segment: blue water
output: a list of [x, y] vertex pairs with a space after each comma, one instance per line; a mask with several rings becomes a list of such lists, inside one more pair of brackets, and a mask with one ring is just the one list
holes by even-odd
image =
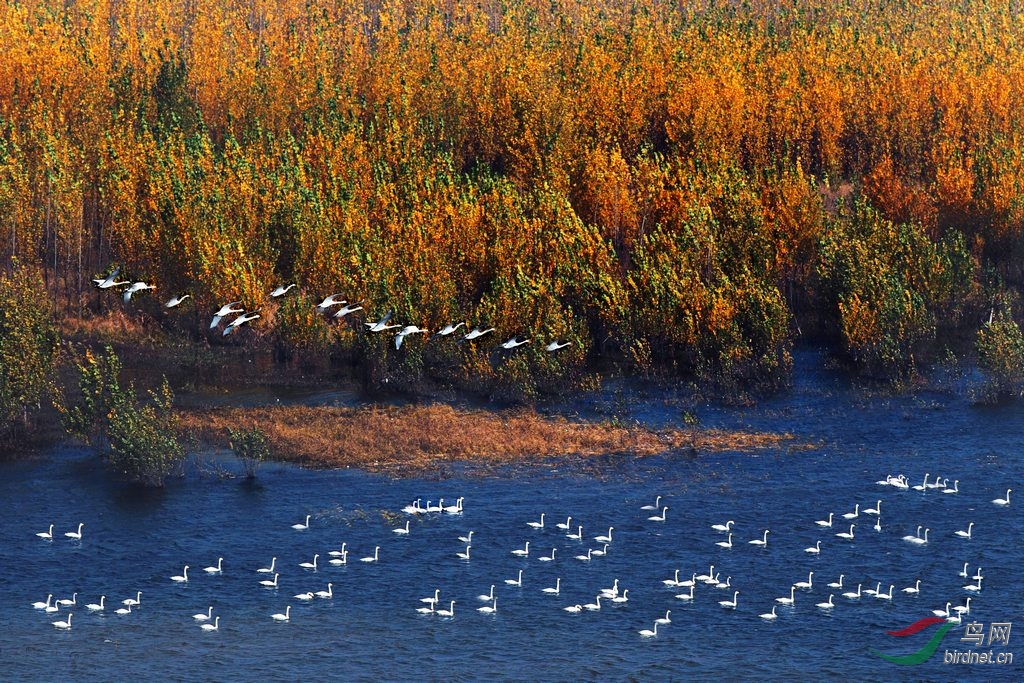
[[[948, 632], [935, 655], [920, 666], [900, 667], [871, 654], [909, 655], [924, 646], [937, 627], [903, 639], [885, 635], [968, 597], [960, 569], [982, 567], [984, 589], [973, 597], [968, 618], [984, 625], [986, 650], [1024, 655], [1024, 630], [1004, 647], [987, 645], [991, 622], [1016, 622], [1024, 629], [1024, 528], [1022, 523], [1024, 404], [979, 409], [955, 392], [894, 396], [852, 388], [805, 356], [791, 391], [750, 408], [692, 405], [688, 396], [661, 388], [615, 387], [578, 402], [577, 411], [658, 425], [680, 424], [683, 404], [707, 425], [788, 432], [814, 449], [784, 447], [756, 452], [546, 462], [499, 470], [444, 465], [428, 478], [393, 479], [352, 470], [312, 471], [277, 464], [264, 467], [254, 485], [227, 475], [235, 466], [221, 453], [196, 458], [187, 476], [158, 491], [139, 491], [116, 483], [89, 452], [62, 448], [37, 459], [0, 464], [0, 669], [3, 680], [300, 680], [670, 680], [674, 679], [1021, 680], [1023, 665], [944, 665], [944, 650], [972, 650], [961, 625]], [[734, 592], [699, 584], [692, 605], [676, 599], [662, 579], [707, 572], [711, 564], [740, 591], [735, 611], [718, 606]], [[898, 490], [874, 482], [902, 472], [918, 485], [926, 472], [960, 482], [958, 495]], [[881, 533], [862, 512], [851, 543], [835, 537], [850, 521], [822, 530], [813, 521], [873, 506], [881, 498]], [[70, 611], [47, 614], [30, 603], [79, 593], [71, 630], [62, 633], [50, 624]], [[589, 602], [617, 578], [630, 600], [577, 615], [561, 608]], [[399, 510], [415, 498], [450, 503], [464, 496], [463, 514], [404, 515]], [[758, 618], [812, 570], [814, 584], [771, 624]], [[896, 586], [893, 601], [838, 596], [858, 585]], [[453, 619], [415, 612], [438, 587], [443, 608], [456, 600]], [[591, 539], [615, 526], [607, 556], [579, 562], [574, 556], [602, 546]], [[276, 556], [280, 575], [277, 591], [260, 588], [257, 572]], [[190, 616], [213, 605], [220, 631], [204, 633]], [[669, 508], [665, 522], [652, 522], [641, 508], [660, 495]], [[293, 594], [324, 589], [333, 582], [334, 599], [302, 604]], [[585, 528], [582, 543], [553, 528], [570, 516]], [[927, 545], [917, 547], [899, 539], [920, 525], [931, 528]], [[672, 620], [654, 639], [638, 636], [668, 609]], [[717, 547], [726, 537], [709, 526], [734, 519], [733, 549]], [[329, 566], [327, 553], [345, 542], [350, 553], [346, 567]], [[117, 616], [113, 610], [142, 590], [142, 604], [132, 615]], [[477, 612], [491, 584], [496, 584], [497, 614]], [[457, 538], [474, 530], [470, 561], [455, 557], [465, 546]], [[106, 611], [91, 615], [83, 607], [107, 595]], [[213, 577], [201, 570], [224, 556], [224, 573]], [[269, 616], [292, 605], [290, 623], [275, 623]], [[80, 543], [63, 537], [81, 521], [86, 525]], [[1009, 507], [991, 504], [1013, 486]], [[747, 544], [771, 529], [765, 549]], [[298, 568], [320, 553], [318, 572]], [[974, 521], [972, 540], [953, 536]], [[523, 568], [522, 588], [504, 584]], [[379, 563], [359, 562], [380, 545]], [[408, 538], [391, 532], [411, 518]], [[35, 537], [55, 523], [52, 543]], [[171, 582], [189, 564], [188, 584]], [[528, 559], [510, 554], [530, 541]], [[836, 593], [831, 614], [817, 607]], [[561, 594], [542, 594], [561, 577]], [[845, 573], [842, 591], [825, 587]], [[528, 527], [546, 512], [544, 531]], [[290, 528], [311, 514], [309, 530]], [[822, 541], [818, 558], [802, 551]], [[920, 595], [902, 593], [920, 579]], [[538, 561], [556, 547], [555, 562]]]

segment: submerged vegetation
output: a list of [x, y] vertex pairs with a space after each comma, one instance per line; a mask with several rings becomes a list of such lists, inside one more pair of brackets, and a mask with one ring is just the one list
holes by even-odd
[[[662, 3], [651, 0], [457, 3], [267, 0], [194, 4], [158, 0], [0, 1], [0, 257], [10, 280], [20, 279], [15, 260], [36, 272], [35, 292], [68, 328], [115, 317], [129, 327], [215, 345], [263, 342], [281, 362], [348, 361], [370, 387], [437, 382], [524, 398], [581, 384], [596, 363], [612, 360], [640, 373], [694, 375], [730, 387], [785, 384], [797, 339], [827, 340], [855, 373], [902, 382], [958, 340], [978, 338], [977, 351], [1004, 394], [1015, 385], [1012, 339], [982, 326], [992, 310], [1010, 331], [1012, 295], [1024, 278], [1024, 25], [1018, 3], [828, 1]], [[401, 348], [363, 333], [362, 319], [391, 310], [396, 320], [434, 330], [458, 320], [537, 340], [511, 353], [412, 338]], [[38, 380], [55, 348], [42, 328], [32, 333], [43, 346], [29, 390], [0, 386], [6, 420], [40, 398]], [[209, 315], [230, 300], [262, 316], [228, 337], [208, 330]], [[155, 281], [160, 299], [144, 291], [128, 302], [89, 284], [114, 272], [126, 280]], [[314, 313], [312, 304], [331, 292], [364, 304], [361, 313], [339, 319]], [[277, 300], [266, 297], [273, 287], [292, 281], [300, 286]], [[557, 355], [543, 350], [550, 339], [569, 342]], [[191, 296], [172, 310], [159, 302], [187, 293]]]

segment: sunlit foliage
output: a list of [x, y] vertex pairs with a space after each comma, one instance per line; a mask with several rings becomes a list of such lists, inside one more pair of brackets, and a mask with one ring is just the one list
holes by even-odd
[[[966, 297], [977, 262], [994, 267], [1009, 284], [1024, 279], [1024, 23], [1017, 3], [784, 0], [780, 2], [534, 1], [253, 0], [200, 3], [169, 0], [0, 0], [0, 254], [43, 268], [45, 289], [60, 312], [82, 314], [93, 300], [88, 280], [115, 262], [171, 291], [190, 291], [201, 311], [238, 299], [255, 309], [277, 282], [298, 281], [310, 300], [336, 291], [366, 302], [367, 315], [394, 310], [396, 318], [434, 329], [453, 320], [481, 321], [507, 332], [570, 340], [570, 353], [546, 358], [535, 344], [510, 361], [439, 351], [440, 369], [510, 378], [574, 369], [596, 354], [733, 378], [784, 376], [795, 331], [819, 318], [860, 368], [879, 375], [905, 375], [941, 328], [960, 323], [952, 297]], [[278, 319], [281, 352], [355, 343], [349, 333], [283, 306]]]

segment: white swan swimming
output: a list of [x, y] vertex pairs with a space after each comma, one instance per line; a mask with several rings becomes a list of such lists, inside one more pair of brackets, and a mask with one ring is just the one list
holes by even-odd
[[572, 540], [582, 540], [582, 525], [579, 525], [577, 533], [567, 532], [565, 537]]
[[877, 532], [881, 532], [882, 529], [880, 520], [880, 516], [878, 517], [877, 517], [874, 526], [873, 524], [873, 529]]
[[776, 609], [777, 605], [773, 605], [771, 613], [764, 613], [759, 615], [759, 617], [765, 620], [773, 620], [777, 619]]
[[460, 552], [456, 553], [456, 556], [461, 559], [466, 561], [470, 560], [470, 553], [471, 545], [467, 545], [464, 552]]
[[518, 587], [522, 587], [522, 577], [523, 571], [521, 568], [518, 573], [518, 579], [505, 579], [505, 584]]
[[817, 539], [815, 547], [808, 547], [803, 550], [807, 553], [814, 554], [820, 554], [820, 549], [821, 541]]
[[205, 631], [215, 631], [219, 630], [219, 614], [215, 619], [213, 624], [207, 623], [200, 624], [200, 628]]
[[829, 610], [834, 608], [833, 598], [833, 594], [830, 594], [827, 602], [819, 603], [816, 604], [816, 607], [821, 608], [819, 609]]
[[595, 603], [590, 603], [584, 604], [583, 606], [584, 610], [597, 611], [601, 609], [600, 601], [602, 596], [600, 594], [595, 597]]
[[979, 592], [981, 589], [981, 585], [982, 579], [979, 577], [976, 584], [971, 584], [963, 586], [963, 590], [968, 591]]
[[788, 605], [794, 605], [796, 587], [791, 585], [791, 594], [789, 598], [784, 597], [776, 598], [776, 602], [781, 604]]
[[302, 601], [312, 601], [315, 597], [313, 592], [309, 591], [311, 592], [307, 592], [293, 595], [294, 599]]
[[601, 589], [601, 593], [607, 597], [614, 597], [618, 595], [619, 591], [619, 579], [615, 577], [612, 588], [607, 588]]
[[842, 515], [844, 519], [855, 519], [859, 517], [859, 503], [855, 504], [855, 508], [854, 512], [850, 513], [846, 513]]
[[470, 530], [467, 535], [458, 537], [458, 540], [462, 542], [467, 544], [471, 544], [474, 531]]
[[204, 571], [211, 574], [217, 574], [222, 573], [222, 567], [223, 557], [218, 557], [218, 563], [216, 567], [212, 566], [205, 567]]
[[616, 603], [620, 604], [628, 602], [628, 595], [629, 589], [625, 589], [622, 594], [613, 598], [610, 598], [610, 601]]
[[590, 561], [592, 558], [592, 549], [588, 549], [587, 554], [585, 555], [578, 555], [574, 558], [581, 561]]
[[961, 615], [970, 613], [970, 603], [972, 598], [968, 597], [966, 600], [966, 604], [962, 606], [957, 606], [953, 607], [953, 611]]
[[56, 602], [52, 604], [48, 605], [43, 608], [46, 613], [51, 613], [59, 611], [60, 607]]
[[732, 539], [732, 535], [730, 532], [726, 541], [722, 541], [716, 542], [716, 545], [723, 548], [730, 549], [733, 547]]
[[420, 514], [424, 512], [424, 509], [420, 507], [420, 503], [421, 499], [417, 498], [412, 504], [405, 506], [401, 511], [408, 514]]
[[610, 544], [612, 541], [612, 533], [615, 528], [610, 526], [607, 535], [600, 535], [593, 538], [598, 543], [605, 543]]
[[675, 595], [675, 598], [685, 601], [694, 601], [694, 593], [695, 587], [694, 585], [690, 585], [689, 593], [684, 593]]
[[935, 616], [942, 617], [949, 617], [951, 613], [950, 610], [951, 603], [947, 602], [944, 610], [934, 610], [932, 611]]
[[880, 515], [880, 508], [882, 500], [878, 499], [876, 503], [876, 508], [869, 508], [864, 510], [864, 514], [877, 516]]
[[654, 504], [652, 505], [644, 505], [639, 509], [646, 511], [651, 511], [660, 509], [660, 503], [662, 496], [658, 495]]
[[873, 596], [878, 594], [880, 591], [881, 582], [876, 583], [876, 589], [865, 589], [864, 594]]
[[[435, 604], [439, 601], [440, 589], [436, 588], [433, 597], [420, 598], [420, 601], [426, 603], [431, 604]], [[487, 597], [490, 599], [490, 596]]]
[[649, 521], [662, 522], [666, 521], [666, 517], [668, 508], [668, 506], [664, 506], [660, 515], [649, 516], [648, 519]]
[[77, 593], [76, 591], [71, 599], [62, 599], [55, 601], [55, 604], [59, 606], [72, 606], [77, 604]]
[[837, 582], [831, 582], [827, 584], [828, 587], [838, 589], [843, 589], [843, 582], [845, 575], [841, 573]]
[[969, 564], [968, 562], [964, 562], [964, 564], [963, 568], [959, 574], [958, 575], [965, 578], [969, 576], [968, 568]]
[[928, 532], [931, 530], [927, 527], [924, 531], [924, 538], [917, 538], [909, 539], [908, 542], [919, 545], [925, 545], [928, 541]]
[[544, 527], [545, 513], [541, 513], [539, 522], [537, 521], [531, 521], [526, 523], [531, 527], [537, 529], [543, 529]]
[[49, 524], [49, 530], [45, 532], [36, 532], [37, 537], [41, 538], [45, 540], [51, 540], [51, 542], [53, 538], [53, 534], [54, 524]]
[[450, 608], [447, 610], [442, 609], [435, 612], [438, 616], [452, 618], [454, 617], [454, 609], [455, 599], [450, 602]]
[[79, 523], [77, 531], [70, 531], [65, 533], [65, 536], [74, 540], [82, 540], [82, 530], [84, 526], [84, 523]]
[[318, 562], [319, 554], [315, 554], [312, 562], [303, 562], [299, 563], [299, 567], [306, 569], [310, 569], [314, 571], [318, 571]]
[[726, 582], [719, 582], [715, 584], [715, 589], [727, 589], [731, 587], [731, 576], [727, 576]]
[[379, 546], [375, 547], [374, 555], [371, 557], [365, 557], [361, 558], [361, 561], [367, 563], [375, 563], [379, 561]]
[[130, 606], [136, 606], [140, 604], [141, 600], [141, 596], [142, 592], [138, 590], [136, 598], [127, 598], [122, 601], [122, 604]]
[[287, 605], [285, 613], [276, 613], [271, 615], [271, 618], [276, 621], [283, 622], [290, 621], [290, 611], [291, 605]]
[[725, 524], [713, 524], [711, 527], [713, 530], [721, 532], [727, 532], [731, 531], [731, 527], [736, 523], [732, 520], [728, 520]]
[[902, 592], [910, 594], [920, 594], [920, 586], [921, 580], [917, 578], [915, 586], [902, 588]]
[[495, 585], [491, 583], [489, 594], [482, 594], [477, 596], [479, 600], [484, 601], [490, 601], [494, 599], [494, 591]]
[[492, 599], [492, 605], [488, 606], [482, 606], [477, 608], [477, 612], [478, 611], [485, 614], [492, 614], [496, 613], [496, 597]]
[[460, 497], [456, 499], [456, 504], [452, 506], [446, 506], [441, 509], [448, 514], [461, 514], [463, 511], [463, 505], [464, 497]]
[[675, 569], [673, 578], [666, 579], [661, 582], [665, 585], [672, 587], [680, 586], [679, 577], [680, 569]]
[[970, 522], [967, 531], [961, 530], [957, 530], [955, 533], [956, 536], [964, 538], [971, 539], [972, 535], [973, 522], [974, 521]]
[[560, 576], [556, 580], [556, 585], [553, 587], [546, 587], [542, 589], [542, 592], [546, 594], [559, 595], [560, 593]]
[[[696, 581], [706, 581], [713, 578], [715, 566], [714, 565], [710, 565], [708, 574], [704, 574], [698, 575], [695, 578]], [[681, 585], [686, 585], [685, 583]]]
[[854, 532], [855, 524], [851, 524], [849, 532], [840, 532], [835, 534], [835, 536], [846, 540], [854, 540]]
[[695, 573], [691, 574], [691, 579], [677, 582], [676, 586], [683, 587], [694, 586], [699, 579]]
[[276, 561], [276, 557], [272, 557], [272, 561], [270, 566], [257, 569], [257, 573], [274, 573]]
[[763, 539], [757, 539], [751, 540], [747, 543], [758, 546], [765, 547], [767, 544], [767, 538], [769, 531], [767, 528], [763, 533]]
[[343, 542], [339, 550], [333, 550], [328, 552], [331, 557], [342, 557], [347, 555], [347, 549], [346, 551], [347, 543]]
[[543, 562], [550, 562], [555, 560], [556, 548], [552, 548], [550, 556], [543, 556], [537, 559]]
[[830, 511], [829, 515], [828, 520], [818, 520], [814, 523], [819, 526], [830, 528], [832, 527], [834, 513]]
[[435, 604], [431, 603], [428, 607], [422, 607], [416, 608], [416, 612], [420, 614], [434, 614], [435, 608]]
[[580, 613], [583, 609], [582, 605], [577, 604], [570, 606], [564, 607], [563, 610], [572, 613]]
[[983, 578], [982, 573], [981, 575], [982, 568], [979, 566], [976, 571], [975, 575], [970, 578], [977, 580]]
[[874, 597], [877, 599], [892, 600], [893, 594], [894, 585], [890, 585], [888, 593], [886, 594], [881, 593], [880, 591], [876, 593]]
[[908, 535], [902, 536], [902, 540], [910, 542], [914, 541], [914, 539], [919, 538], [923, 525], [918, 525], [915, 536]]
[[296, 530], [308, 530], [310, 523], [311, 515], [307, 514], [305, 518], [305, 523], [297, 523], [292, 525], [292, 528]]
[[609, 543], [604, 543], [601, 550], [597, 550], [599, 549], [594, 549], [591, 551], [593, 556], [597, 557], [600, 556], [606, 556]]
[[572, 519], [570, 515], [567, 519], [565, 523], [557, 523], [556, 528], [567, 531], [570, 527]]
[[1008, 506], [1010, 503], [1010, 494], [1013, 489], [1007, 489], [1005, 498], [998, 498], [991, 501], [994, 504], [1002, 506]]
[[175, 575], [170, 577], [170, 580], [177, 583], [187, 583], [188, 581], [187, 571], [190, 567], [186, 564], [183, 569], [183, 573], [180, 575]]
[[132, 610], [132, 605], [130, 604], [125, 607], [119, 608], [115, 610], [115, 614], [123, 616], [123, 615], [127, 615], [131, 614]]
[[732, 600], [727, 600], [719, 601], [719, 604], [723, 607], [731, 609], [736, 609], [738, 602], [738, 598], [739, 590], [734, 591], [734, 596]]
[[100, 603], [90, 603], [86, 605], [86, 609], [90, 611], [104, 611], [105, 607], [105, 595], [101, 595]]
[[954, 480], [954, 486], [952, 489], [948, 488], [944, 488], [941, 493], [948, 494], [954, 494], [958, 493], [958, 480]]
[[844, 598], [845, 597], [849, 599], [859, 599], [862, 593], [861, 588], [862, 584], [858, 584], [856, 593], [852, 592], [846, 592], [842, 594]]
[[656, 620], [653, 626], [653, 630], [645, 629], [638, 631], [639, 635], [646, 638], [653, 637], [657, 636], [657, 632], [658, 624]]
[[667, 610], [665, 616], [665, 617], [657, 619], [653, 622], [657, 625], [667, 625], [671, 623], [670, 615], [672, 610]]
[[69, 613], [67, 617], [66, 621], [55, 621], [51, 623], [55, 628], [60, 629], [66, 630], [71, 628], [71, 621], [73, 614]]
[[528, 557], [529, 553], [529, 549], [530, 541], [525, 541], [525, 547], [521, 549], [515, 549], [511, 551], [511, 554], [521, 557]]
[[51, 606], [52, 593], [48, 595], [46, 602], [38, 601], [32, 603], [32, 607], [36, 609], [45, 609]]
[[347, 565], [347, 551], [343, 550], [342, 549], [340, 557], [335, 557], [329, 560], [329, 564], [334, 566]]
[[807, 581], [800, 581], [792, 585], [797, 588], [810, 590], [813, 588], [813, 584], [812, 580], [814, 571], [810, 571], [809, 576]]
[[396, 534], [408, 535], [410, 531], [410, 524], [409, 520], [407, 520], [404, 528], [400, 527], [392, 530]]
[[194, 620], [202, 622], [207, 621], [212, 618], [212, 613], [213, 607], [212, 605], [208, 607], [208, 613], [199, 613], [192, 615]]
[[914, 490], [921, 491], [926, 491], [929, 487], [928, 481], [930, 475], [926, 472], [923, 483], [920, 485], [916, 485], [912, 487]]
[[267, 588], [272, 588], [276, 589], [278, 586], [278, 581], [279, 573], [275, 573], [273, 580], [264, 580], [260, 581], [260, 585]]

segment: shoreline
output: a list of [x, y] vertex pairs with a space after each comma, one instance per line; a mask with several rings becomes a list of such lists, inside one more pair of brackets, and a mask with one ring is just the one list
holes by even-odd
[[507, 410], [468, 409], [439, 403], [423, 405], [348, 407], [273, 406], [267, 407], [194, 408], [176, 410], [182, 430], [203, 444], [229, 449], [228, 427], [259, 428], [268, 438], [273, 460], [321, 469], [356, 467], [369, 472], [405, 475], [426, 472], [442, 465], [460, 462], [493, 466], [532, 464], [552, 458], [583, 460], [621, 454], [645, 457], [681, 452], [693, 455], [703, 452], [744, 451], [783, 446], [807, 450], [813, 445], [798, 443], [791, 434], [692, 428], [652, 429], [638, 425], [624, 426], [611, 422], [594, 422], [542, 415], [530, 407]]

